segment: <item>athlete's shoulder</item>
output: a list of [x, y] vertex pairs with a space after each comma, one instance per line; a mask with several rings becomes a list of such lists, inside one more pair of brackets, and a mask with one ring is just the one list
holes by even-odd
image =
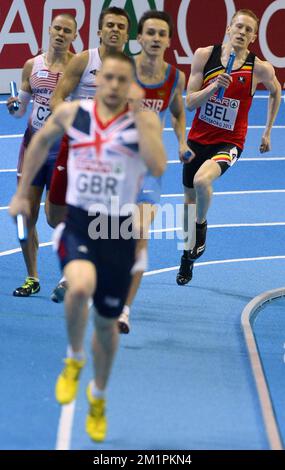
[[31, 58], [26, 61], [23, 67], [22, 74], [22, 78], [27, 81], [32, 74], [33, 69], [36, 59], [38, 56]]
[[214, 47], [213, 45], [209, 45], [211, 46], [197, 48], [194, 54], [193, 63], [195, 69], [199, 69], [203, 70], [213, 51]]
[[84, 66], [88, 63], [89, 57], [89, 50], [85, 50], [81, 52], [73, 55], [71, 62], [72, 65], [75, 66], [80, 66], [78, 65]]
[[199, 57], [201, 59], [208, 59], [213, 51], [214, 47], [213, 45], [209, 45], [211, 46], [201, 47], [197, 48], [194, 54], [195, 57]]
[[254, 68], [254, 73], [260, 81], [266, 80], [267, 81], [273, 80], [275, 76], [275, 73], [274, 68], [268, 61], [264, 61], [259, 58], [256, 55], [255, 59]]

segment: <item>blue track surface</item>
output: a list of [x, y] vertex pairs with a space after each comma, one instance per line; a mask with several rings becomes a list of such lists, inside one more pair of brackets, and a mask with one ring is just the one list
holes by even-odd
[[[206, 253], [195, 268], [193, 281], [183, 289], [175, 284], [176, 270], [181, 254], [177, 249], [177, 236], [182, 236], [180, 231], [160, 234], [163, 239], [150, 239], [149, 270], [143, 281], [132, 311], [132, 330], [130, 335], [122, 338], [108, 393], [109, 432], [106, 442], [97, 448], [110, 449], [267, 449], [269, 445], [264, 428], [258, 399], [240, 326], [240, 315], [246, 304], [261, 292], [284, 285], [285, 186], [284, 181], [284, 128], [275, 128], [272, 133], [272, 152], [261, 156], [258, 151], [262, 129], [250, 127], [242, 159], [215, 184], [215, 193], [208, 220], [210, 226]], [[66, 338], [63, 307], [52, 303], [49, 296], [60, 275], [57, 260], [49, 246], [39, 250], [39, 268], [42, 288], [38, 295], [27, 299], [16, 299], [10, 294], [24, 279], [25, 271], [21, 253], [7, 253], [18, 248], [14, 226], [5, 209], [15, 189], [16, 172], [0, 172], [0, 222], [1, 226], [0, 259], [1, 300], [0, 305], [0, 355], [2, 380], [0, 414], [0, 449], [55, 449], [60, 410], [54, 399], [54, 386], [66, 348]], [[284, 375], [284, 322], [281, 307], [259, 318], [255, 325], [268, 379], [273, 388], [272, 396], [279, 424], [284, 436], [284, 384], [280, 377]], [[17, 121], [8, 116], [4, 105], [0, 103], [1, 145], [0, 170], [16, 168], [20, 138], [2, 138], [13, 134], [23, 134], [26, 119]], [[83, 430], [87, 407], [85, 388], [92, 375], [91, 358], [89, 354], [88, 361], [82, 376], [79, 395], [76, 403], [71, 442], [71, 449], [95, 449]], [[182, 205], [182, 195], [181, 165], [170, 163], [164, 176], [162, 204]], [[250, 126], [262, 126], [266, 119], [267, 99], [255, 98], [250, 117]], [[173, 131], [165, 130], [164, 137], [170, 160], [177, 160], [177, 146]], [[38, 226], [41, 243], [50, 241], [51, 235], [42, 209]], [[284, 102], [275, 125], [284, 126]], [[92, 324], [91, 318], [85, 348], [89, 353]], [[174, 217], [172, 227], [178, 229], [182, 221]], [[169, 269], [163, 273], [150, 272], [161, 269]], [[154, 228], [161, 228], [158, 219]], [[193, 117], [188, 114], [188, 126]], [[167, 117], [166, 128], [171, 126]], [[271, 161], [272, 156], [280, 159]]]

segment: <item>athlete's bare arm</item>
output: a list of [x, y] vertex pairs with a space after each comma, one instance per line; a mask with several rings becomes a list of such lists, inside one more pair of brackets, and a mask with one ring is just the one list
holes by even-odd
[[35, 134], [26, 152], [23, 168], [22, 175], [16, 194], [12, 200], [10, 210], [11, 215], [14, 216], [20, 213], [24, 213], [28, 215], [27, 196], [31, 182], [43, 164], [47, 157], [50, 148], [56, 140], [62, 137], [73, 121], [80, 102], [75, 100], [73, 103], [62, 103], [46, 122], [44, 126]]
[[61, 103], [72, 93], [79, 83], [81, 79], [83, 73], [88, 63], [89, 57], [89, 51], [84, 51], [76, 55], [71, 59], [67, 66], [63, 75], [59, 81], [54, 91], [50, 101], [50, 108], [54, 111], [55, 108]]
[[214, 95], [218, 88], [223, 87], [227, 89], [233, 79], [229, 75], [225, 73], [219, 74], [215, 81], [203, 89], [201, 89], [203, 84], [204, 76], [204, 68], [209, 58], [213, 48], [213, 46], [202, 48], [198, 48], [195, 52], [191, 69], [191, 73], [189, 79], [187, 87], [186, 104], [187, 108], [192, 111], [198, 108], [202, 105], [213, 95]]
[[281, 100], [281, 86], [278, 80], [277, 80], [273, 66], [267, 61], [262, 61], [256, 57], [255, 61], [253, 81], [253, 90], [254, 92], [258, 84], [258, 83], [262, 83], [266, 88], [269, 92], [269, 98], [267, 116], [267, 120], [265, 130], [262, 137], [262, 141], [260, 147], [260, 152], [263, 153], [269, 151], [271, 147], [270, 136], [272, 127], [278, 112]]
[[[29, 59], [24, 65], [22, 72], [22, 77], [20, 89], [24, 92], [31, 94], [32, 94], [32, 91], [30, 85], [30, 78], [33, 66], [34, 60], [35, 59]], [[7, 104], [8, 111], [12, 114], [14, 114], [13, 105], [13, 103], [19, 101], [19, 97], [9, 97], [6, 104]]]
[[182, 95], [184, 91], [185, 87], [185, 74], [180, 71], [179, 74], [179, 78], [177, 86], [172, 100], [169, 106], [172, 118], [172, 124], [179, 143], [179, 155], [180, 159], [183, 159], [183, 155], [189, 150], [186, 140], [185, 134], [186, 128], [186, 122], [185, 109]]
[[141, 111], [135, 113], [135, 119], [136, 125], [139, 135], [139, 144], [140, 154], [144, 160], [149, 170], [153, 176], [158, 177], [162, 175], [165, 170], [167, 157], [162, 140], [162, 136], [161, 123], [156, 113], [149, 111]]

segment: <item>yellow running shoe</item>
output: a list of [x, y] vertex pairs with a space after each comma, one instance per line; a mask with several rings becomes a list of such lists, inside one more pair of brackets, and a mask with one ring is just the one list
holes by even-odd
[[91, 383], [89, 383], [86, 391], [89, 404], [89, 411], [86, 420], [86, 431], [90, 438], [95, 441], [100, 442], [104, 440], [106, 436], [107, 430], [107, 420], [105, 412], [106, 404], [106, 400], [103, 398], [97, 398], [92, 395], [91, 388]]
[[62, 372], [58, 377], [55, 389], [55, 393], [57, 401], [61, 404], [67, 404], [71, 402], [75, 399], [77, 392], [79, 383], [79, 379], [81, 371], [85, 364], [86, 360], [78, 360], [71, 358], [67, 358], [63, 361], [65, 362], [65, 366]]

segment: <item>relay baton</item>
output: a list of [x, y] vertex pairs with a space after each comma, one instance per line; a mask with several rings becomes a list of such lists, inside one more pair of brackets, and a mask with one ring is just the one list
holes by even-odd
[[[18, 95], [16, 82], [15, 81], [11, 81], [10, 84], [10, 92], [12, 97], [17, 97]], [[19, 109], [19, 105], [18, 102], [14, 102], [13, 105], [13, 110], [16, 111]]]
[[[234, 61], [236, 56], [234, 52], [231, 52], [229, 57], [228, 62], [226, 66], [225, 73], [230, 75], [231, 72], [233, 67]], [[224, 87], [220, 87], [218, 93], [217, 98], [218, 100], [222, 100], [224, 96], [225, 90], [225, 88]]]

